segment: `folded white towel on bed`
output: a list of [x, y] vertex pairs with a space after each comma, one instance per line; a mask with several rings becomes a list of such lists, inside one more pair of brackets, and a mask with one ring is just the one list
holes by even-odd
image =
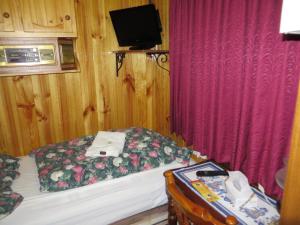
[[91, 146], [87, 149], [86, 154], [86, 156], [95, 157], [104, 156], [102, 157], [108, 156], [112, 156], [116, 157], [121, 153], [122, 153], [124, 147], [126, 134], [121, 132], [117, 132], [99, 131], [96, 136]]

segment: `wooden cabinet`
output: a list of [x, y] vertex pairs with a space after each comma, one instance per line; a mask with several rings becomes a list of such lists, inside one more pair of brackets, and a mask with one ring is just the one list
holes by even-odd
[[37, 32], [54, 33], [71, 33], [76, 32], [75, 23], [74, 0], [25, 0], [20, 1], [20, 2], [23, 25], [25, 32], [31, 32], [35, 33]]
[[14, 1], [8, 0], [0, 0], [0, 32], [11, 32], [15, 31], [14, 23], [13, 19], [14, 15], [14, 11], [13, 9], [14, 5], [11, 3]]
[[76, 29], [75, 10], [74, 0], [0, 0], [0, 11], [1, 15], [0, 24], [0, 37], [76, 37], [77, 35]]

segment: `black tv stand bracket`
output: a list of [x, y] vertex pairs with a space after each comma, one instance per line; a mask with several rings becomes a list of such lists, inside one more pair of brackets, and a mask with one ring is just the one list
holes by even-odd
[[124, 60], [126, 54], [140, 53], [144, 53], [148, 56], [155, 59], [157, 65], [161, 68], [169, 72], [169, 70], [160, 65], [168, 61], [168, 57], [169, 51], [167, 50], [120, 50], [119, 51], [115, 51], [111, 52], [114, 53], [116, 57], [116, 74], [118, 78], [119, 69], [120, 70], [123, 64], [123, 60]]

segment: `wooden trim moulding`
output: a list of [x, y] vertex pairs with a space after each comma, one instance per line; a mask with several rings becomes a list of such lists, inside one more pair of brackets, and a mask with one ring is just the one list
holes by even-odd
[[300, 178], [299, 174], [300, 164], [300, 84], [299, 82], [297, 100], [295, 114], [291, 139], [288, 167], [287, 174], [284, 187], [284, 191], [281, 212], [281, 216], [280, 225], [300, 225], [300, 215], [299, 211], [300, 201], [300, 190], [299, 192], [300, 184]]

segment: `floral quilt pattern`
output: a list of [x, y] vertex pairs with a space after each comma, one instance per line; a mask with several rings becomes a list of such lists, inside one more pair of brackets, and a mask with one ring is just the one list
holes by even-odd
[[91, 184], [102, 180], [115, 178], [168, 164], [176, 160], [181, 163], [187, 164], [189, 160], [192, 151], [186, 148], [178, 147], [174, 141], [155, 132], [144, 128], [130, 128], [123, 130], [116, 130], [119, 132], [126, 132], [126, 138], [123, 152], [117, 157], [100, 157], [94, 158], [85, 156], [86, 150], [92, 143], [95, 136], [87, 136], [56, 144], [51, 144], [35, 150], [31, 154], [35, 156], [36, 164], [38, 169], [41, 191], [59, 191]]
[[13, 180], [17, 178], [20, 174], [17, 170], [19, 167], [19, 159], [5, 154], [0, 154], [0, 220], [8, 215], [22, 202], [23, 198], [21, 195], [15, 192], [11, 189], [11, 187]]
[[1, 171], [6, 170], [6, 171], [9, 170], [17, 170], [19, 167], [19, 159], [15, 157], [5, 154], [0, 154], [0, 169]]

